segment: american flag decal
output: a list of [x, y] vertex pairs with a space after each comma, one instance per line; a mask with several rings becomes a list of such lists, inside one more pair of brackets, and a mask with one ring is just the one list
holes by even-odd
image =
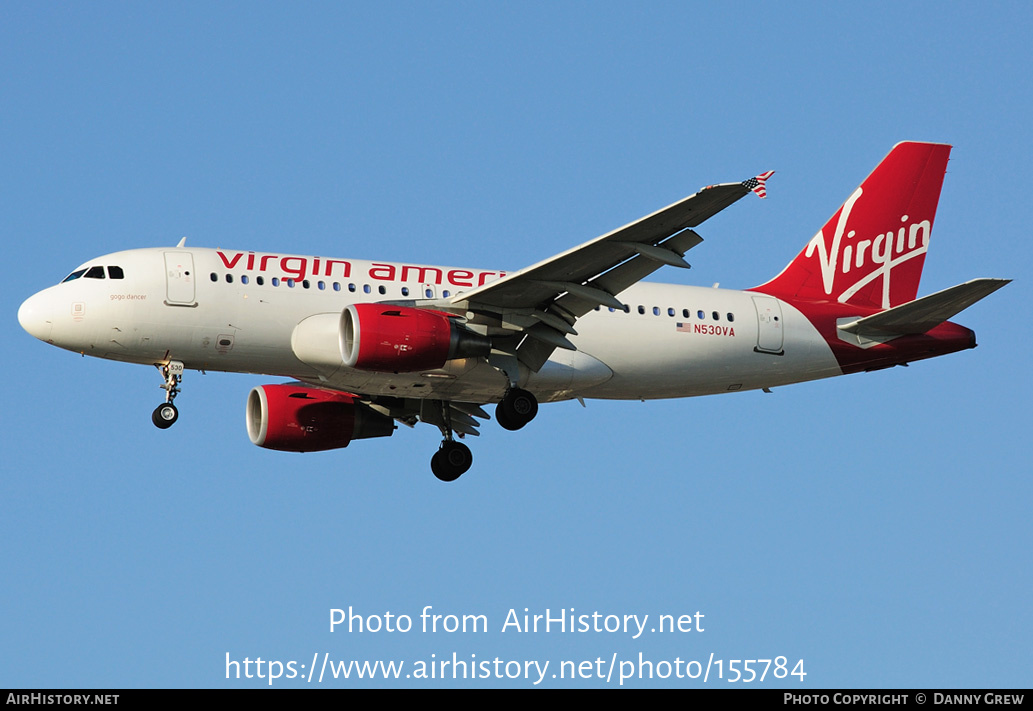
[[742, 182], [742, 184], [745, 188], [754, 192], [761, 198], [766, 198], [766, 193], [765, 184], [767, 179], [776, 172], [772, 170]]
[[676, 325], [676, 331], [679, 332], [687, 332], [685, 333], [691, 332], [691, 324], [678, 322]]

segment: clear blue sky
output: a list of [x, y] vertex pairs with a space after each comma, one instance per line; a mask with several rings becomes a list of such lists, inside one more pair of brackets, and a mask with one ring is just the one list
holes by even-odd
[[[0, 3], [0, 233], [7, 251], [0, 399], [0, 687], [239, 687], [266, 683], [225, 678], [225, 659], [295, 660], [307, 670], [315, 653], [335, 659], [520, 661], [611, 660], [803, 659], [807, 677], [778, 683], [799, 687], [1030, 687], [1029, 639], [1033, 636], [1029, 442], [1030, 171], [1033, 10], [1025, 3], [702, 4], [668, 3], [64, 3]], [[663, 269], [657, 278], [738, 288], [761, 283], [783, 267], [893, 144], [906, 138], [954, 144], [921, 293], [977, 277], [1011, 277], [1015, 282], [957, 318], [980, 336], [975, 350], [903, 368], [754, 393], [680, 401], [549, 405], [519, 434], [488, 423], [474, 444], [475, 468], [454, 485], [442, 485], [427, 470], [439, 434], [427, 425], [325, 454], [291, 455], [256, 449], [244, 433], [244, 405], [249, 388], [275, 378], [188, 372], [177, 426], [163, 433], [149, 423], [161, 380], [154, 369], [83, 358], [39, 343], [17, 326], [19, 302], [93, 256], [127, 248], [173, 245], [185, 234], [192, 245], [517, 269], [596, 236], [708, 185], [776, 169], [766, 201], [746, 199], [703, 226], [691, 273]], [[585, 615], [703, 614], [703, 633], [502, 633], [507, 612], [571, 609]], [[350, 607], [362, 613], [412, 616], [410, 633], [330, 633], [330, 609]], [[488, 633], [422, 633], [418, 614], [428, 604], [439, 614], [485, 615]], [[402, 680], [400, 686], [532, 686], [525, 680]], [[702, 683], [658, 678], [635, 686]]]

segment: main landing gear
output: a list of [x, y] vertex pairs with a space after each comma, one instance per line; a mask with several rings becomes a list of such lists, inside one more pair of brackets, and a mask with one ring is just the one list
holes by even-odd
[[[444, 438], [438, 450], [431, 459], [431, 468], [434, 474], [439, 480], [449, 482], [454, 481], [471, 468], [473, 458], [470, 449], [464, 444], [455, 440], [453, 435], [451, 406], [447, 402], [441, 401], [441, 420], [433, 419], [438, 425]], [[538, 411], [538, 402], [533, 394], [520, 388], [510, 388], [496, 408], [496, 418], [502, 427], [508, 430], [517, 430], [523, 427], [535, 417]]]
[[181, 383], [184, 370], [184, 363], [177, 361], [170, 361], [165, 365], [159, 367], [165, 379], [165, 383], [159, 387], [166, 390], [166, 401], [155, 409], [152, 414], [152, 421], [157, 428], [166, 429], [172, 426], [178, 420], [178, 408], [172, 403], [180, 391], [179, 384]]
[[438, 451], [431, 457], [431, 470], [440, 481], [450, 482], [455, 480], [471, 468], [473, 459], [471, 450], [464, 444], [454, 439], [451, 418], [451, 407], [449, 403], [441, 401], [442, 422], [438, 425], [444, 437]]
[[535, 417], [538, 411], [538, 402], [533, 394], [520, 388], [510, 388], [496, 407], [496, 419], [503, 428], [513, 431], [521, 429]]
[[440, 481], [449, 482], [456, 480], [471, 467], [473, 459], [471, 450], [463, 443], [450, 439], [445, 439], [441, 444], [439, 450], [431, 457], [431, 467], [434, 474]]

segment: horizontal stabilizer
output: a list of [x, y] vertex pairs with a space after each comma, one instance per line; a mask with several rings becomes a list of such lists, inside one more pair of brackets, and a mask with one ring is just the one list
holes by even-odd
[[895, 336], [925, 333], [992, 293], [1009, 283], [1009, 279], [982, 278], [966, 282], [870, 316], [839, 325], [841, 331], [865, 337]]

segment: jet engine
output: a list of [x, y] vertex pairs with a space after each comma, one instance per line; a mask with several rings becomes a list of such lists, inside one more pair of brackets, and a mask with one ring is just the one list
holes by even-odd
[[346, 447], [351, 440], [392, 435], [395, 427], [392, 419], [368, 407], [349, 394], [296, 385], [261, 385], [252, 389], [248, 398], [246, 417], [248, 433], [252, 443], [265, 448], [283, 451], [312, 452]]
[[382, 304], [361, 303], [348, 305], [341, 316], [341, 352], [346, 366], [362, 370], [381, 372], [408, 372], [438, 369], [449, 360], [472, 357], [485, 357], [490, 354], [491, 345], [488, 337], [470, 331], [445, 314], [424, 309]]

